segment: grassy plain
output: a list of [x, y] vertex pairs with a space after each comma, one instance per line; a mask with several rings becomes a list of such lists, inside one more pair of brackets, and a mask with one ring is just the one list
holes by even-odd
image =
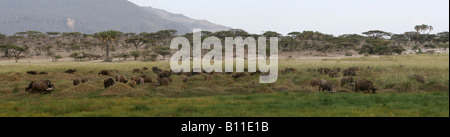
[[[121, 74], [131, 77], [133, 68], [151, 67], [156, 66], [168, 70], [169, 62], [141, 62], [137, 61], [114, 63], [76, 62], [67, 61], [61, 62], [42, 62], [0, 63], [0, 116], [76, 116], [108, 116], [117, 116], [196, 117], [222, 116], [227, 117], [243, 116], [256, 117], [272, 116], [277, 117], [335, 117], [364, 116], [387, 117], [410, 116], [427, 117], [432, 116], [449, 117], [449, 54], [443, 55], [415, 55], [393, 56], [344, 58], [280, 60], [280, 70], [289, 67], [296, 68], [298, 72], [289, 74], [280, 74], [276, 83], [272, 84], [259, 84], [259, 76], [250, 76], [234, 80], [228, 75], [213, 75], [211, 81], [206, 81], [200, 76], [191, 77], [188, 83], [181, 82], [181, 76], [173, 76], [174, 82], [167, 87], [156, 87], [152, 85], [143, 85], [136, 88], [132, 88], [124, 84], [119, 84], [104, 90], [102, 83], [109, 76], [99, 76], [96, 72], [105, 69], [119, 70]], [[362, 67], [361, 73], [355, 79], [370, 79], [379, 90], [378, 94], [353, 93], [351, 88], [346, 86], [342, 87], [338, 86], [338, 94], [318, 93], [318, 87], [310, 87], [309, 83], [312, 78], [322, 78], [330, 80], [339, 85], [340, 78], [333, 78], [313, 72], [308, 71], [309, 68], [320, 68], [318, 67], [333, 68]], [[47, 80], [52, 81], [56, 86], [52, 95], [29, 94], [23, 91], [30, 81]], [[421, 84], [410, 78], [414, 74], [423, 75], [427, 80], [426, 84]], [[72, 79], [91, 78], [88, 83], [72, 86]], [[25, 73], [30, 70], [49, 72], [49, 75], [32, 76]], [[78, 69], [77, 74], [68, 74], [62, 73], [68, 69]], [[145, 73], [155, 79], [156, 75], [149, 71]]]

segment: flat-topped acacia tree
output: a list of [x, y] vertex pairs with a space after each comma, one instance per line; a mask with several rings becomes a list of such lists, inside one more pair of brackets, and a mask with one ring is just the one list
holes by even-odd
[[106, 53], [106, 57], [105, 62], [109, 62], [112, 61], [109, 56], [110, 48], [113, 43], [116, 42], [117, 38], [118, 40], [122, 34], [122, 32], [111, 30], [110, 31], [106, 31], [102, 32], [96, 34], [96, 37], [106, 45], [103, 46], [107, 47], [105, 49]]

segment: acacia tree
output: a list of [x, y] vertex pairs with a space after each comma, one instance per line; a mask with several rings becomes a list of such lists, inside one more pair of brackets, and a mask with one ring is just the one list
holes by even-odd
[[139, 51], [139, 48], [146, 44], [150, 42], [150, 39], [147, 39], [140, 36], [132, 36], [132, 38], [129, 38], [125, 40], [125, 43], [132, 44], [133, 44], [133, 45], [136, 49], [136, 51]]
[[27, 52], [29, 48], [25, 46], [26, 47], [22, 47], [15, 45], [10, 44], [6, 45], [0, 46], [0, 49], [3, 50], [8, 50], [9, 54], [9, 56], [14, 57], [15, 61], [15, 62], [19, 62], [17, 61], [22, 57], [22, 53], [26, 53]]
[[107, 62], [112, 61], [109, 56], [110, 52], [111, 45], [119, 38], [120, 38], [121, 32], [112, 30], [108, 31], [101, 32], [96, 35], [98, 39], [102, 41], [105, 45], [106, 57], [105, 61]]
[[325, 56], [327, 56], [327, 52], [328, 52], [336, 47], [336, 45], [332, 44], [325, 44], [327, 45], [322, 45], [318, 47], [317, 46], [317, 51], [324, 53]]
[[371, 38], [377, 39], [386, 37], [387, 36], [391, 36], [392, 34], [393, 33], [386, 32], [379, 30], [370, 30], [372, 31], [363, 32], [362, 34], [366, 35]]
[[160, 47], [156, 49], [155, 52], [163, 56], [163, 60], [165, 60], [165, 56], [168, 55], [170, 55], [171, 54], [170, 49], [169, 47]]

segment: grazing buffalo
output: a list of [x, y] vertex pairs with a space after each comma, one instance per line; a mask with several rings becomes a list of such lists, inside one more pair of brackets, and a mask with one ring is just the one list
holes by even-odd
[[333, 70], [330, 71], [333, 72], [339, 72], [337, 73], [341, 72], [341, 68], [337, 68]]
[[81, 83], [85, 83], [89, 81], [89, 79], [87, 78], [83, 78], [82, 80], [81, 78]]
[[43, 75], [48, 75], [48, 72], [41, 72], [38, 74]]
[[26, 91], [32, 93], [49, 94], [51, 93], [54, 87], [54, 83], [53, 85], [49, 80], [44, 80], [36, 82], [32, 82], [27, 86], [29, 87], [25, 88]]
[[426, 83], [426, 81], [424, 77], [424, 76], [417, 74], [415, 74], [409, 77], [412, 79], [413, 79], [422, 84]]
[[168, 86], [169, 84], [169, 80], [166, 78], [160, 78], [159, 80], [158, 78], [158, 82], [154, 85], [157, 86]]
[[137, 82], [136, 80], [137, 85], [140, 85], [145, 84], [145, 79], [143, 78], [138, 78]]
[[75, 69], [68, 69], [70, 70], [66, 70], [65, 73], [72, 74], [78, 71]]
[[334, 86], [331, 82], [324, 79], [321, 79], [319, 82], [319, 92], [323, 92], [327, 91], [331, 92], [335, 92]]
[[318, 70], [320, 74], [324, 75], [328, 74], [331, 70], [327, 68], [319, 68]]
[[37, 75], [39, 73], [36, 71], [28, 71], [25, 73], [32, 75]]
[[161, 69], [157, 67], [153, 67], [152, 70], [155, 74], [157, 74], [163, 71], [161, 70], [163, 69]]
[[360, 69], [352, 68], [348, 68], [344, 70], [343, 71], [344, 76], [357, 76], [358, 75], [357, 71]]
[[107, 78], [109, 79], [105, 79], [104, 82], [104, 87], [107, 88], [108, 88], [114, 85], [115, 83], [113, 78]]
[[115, 78], [116, 82], [125, 83], [129, 82], [127, 81], [129, 80], [125, 80], [127, 79], [122, 75], [117, 75]]
[[133, 68], [132, 73], [142, 73], [141, 69], [134, 69]]
[[182, 80], [182, 82], [187, 83], [189, 81], [188, 77], [183, 77]]
[[134, 88], [138, 85], [137, 84], [136, 82], [132, 80], [132, 81], [129, 82], [129, 86], [133, 88]]
[[143, 67], [142, 69], [143, 71], [147, 71], [149, 69], [147, 67]]
[[73, 80], [74, 87], [75, 86], [76, 86], [80, 84], [81, 83], [85, 83], [89, 81], [89, 79], [88, 78], [84, 78], [80, 80], [78, 79]]
[[111, 76], [112, 72], [111, 70], [103, 70], [99, 72], [98, 71], [98, 75], [100, 75]]
[[351, 68], [347, 68], [349, 69], [356, 72], [361, 70], [360, 69], [359, 67], [349, 67]]
[[295, 73], [297, 70], [294, 68], [287, 68], [283, 71], [281, 72], [284, 74], [291, 73]]
[[339, 72], [334, 70], [330, 72], [329, 71], [329, 75], [332, 79], [333, 78], [339, 77]]
[[257, 72], [253, 72], [250, 74], [251, 76], [256, 75], [260, 75], [262, 72], [259, 70], [255, 71]]
[[371, 90], [374, 94], [376, 92], [377, 88], [375, 88], [372, 82], [367, 80], [357, 80], [355, 83], [355, 92], [364, 91], [370, 92]]
[[172, 72], [168, 71], [164, 71], [166, 72], [162, 72], [158, 73], [158, 78], [167, 78], [171, 76], [172, 74]]
[[244, 73], [240, 72], [242, 73], [237, 73], [233, 75], [232, 74], [232, 78], [236, 79], [247, 76], [247, 75], [248, 74]]
[[138, 78], [142, 78], [139, 76], [133, 76], [132, 75], [131, 80], [136, 82], [140, 79]]
[[341, 86], [342, 88], [345, 84], [349, 84], [350, 86], [354, 86], [354, 84], [351, 84], [355, 82], [353, 78], [351, 77], [348, 78], [342, 78], [341, 81]]
[[143, 75], [140, 77], [144, 79], [144, 83], [152, 83], [153, 82], [151, 78], [152, 77], [150, 77], [146, 75]]
[[310, 85], [312, 87], [319, 86], [320, 84], [319, 85], [319, 80], [314, 78], [314, 79], [311, 80]]
[[80, 80], [76, 79], [77, 80], [73, 80], [73, 85], [76, 86], [80, 84]]

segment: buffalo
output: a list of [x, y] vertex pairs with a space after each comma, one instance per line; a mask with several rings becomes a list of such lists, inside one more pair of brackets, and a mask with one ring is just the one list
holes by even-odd
[[80, 83], [85, 83], [89, 81], [89, 79], [88, 78], [84, 78], [80, 80], [82, 82]]
[[82, 80], [77, 79], [73, 80], [73, 85], [76, 86], [80, 84], [81, 83], [85, 83], [89, 81], [89, 79], [85, 78], [81, 79]]
[[140, 70], [142, 69], [134, 69], [133, 68], [132, 73], [141, 73], [144, 72]]
[[189, 81], [188, 77], [183, 77], [182, 80], [185, 84], [186, 83]]
[[70, 70], [66, 70], [65, 73], [72, 74], [78, 71], [75, 69], [68, 69]]
[[76, 79], [77, 80], [73, 80], [73, 85], [76, 86], [80, 84], [80, 80]]
[[168, 71], [164, 71], [166, 72], [162, 72], [158, 73], [158, 78], [167, 78], [171, 76], [172, 74], [172, 72]]
[[32, 82], [29, 84], [27, 88], [25, 88], [26, 91], [32, 93], [50, 94], [53, 90], [54, 86], [54, 84], [53, 84], [48, 80], [41, 80], [43, 81]]
[[158, 82], [154, 85], [157, 86], [168, 86], [169, 84], [169, 82], [168, 78], [160, 78], [159, 80], [158, 78]]
[[153, 82], [151, 78], [152, 77], [150, 77], [146, 75], [143, 75], [140, 77], [144, 79], [144, 83], [152, 83]]
[[38, 74], [43, 75], [48, 75], [48, 72], [41, 72]]
[[328, 74], [331, 70], [327, 68], [319, 68], [318, 70], [320, 74], [324, 75]]
[[107, 88], [108, 88], [114, 85], [115, 83], [113, 78], [107, 78], [109, 79], [105, 79], [104, 82], [104, 87]]
[[98, 75], [102, 75], [109, 76], [113, 73], [112, 72], [111, 70], [103, 70], [99, 72], [98, 71]]
[[115, 78], [116, 82], [125, 83], [129, 82], [127, 81], [129, 80], [125, 80], [127, 79], [122, 75], [117, 75]]
[[321, 79], [319, 82], [319, 92], [323, 92], [327, 91], [331, 92], [335, 92], [334, 86], [331, 82], [324, 79]]
[[232, 74], [232, 78], [237, 79], [241, 77], [244, 77], [248, 75], [245, 73], [240, 72], [242, 73], [237, 73], [233, 75]]
[[311, 80], [310, 85], [312, 87], [319, 86], [319, 80], [314, 78], [314, 79]]
[[355, 86], [351, 84], [354, 84], [355, 80], [354, 82], [354, 79], [351, 77], [347, 78], [342, 78], [341, 81], [341, 86], [342, 88], [345, 84], [349, 84], [351, 86]]
[[161, 69], [157, 67], [153, 67], [152, 70], [155, 74], [157, 74], [163, 71]]
[[332, 78], [340, 77], [339, 76], [339, 72], [336, 70], [332, 70], [334, 71], [329, 72], [329, 76]]
[[132, 80], [132, 81], [129, 82], [129, 86], [133, 88], [134, 88], [138, 85], [137, 84], [136, 82]]
[[358, 74], [356, 69], [353, 69], [349, 68], [344, 70], [343, 71], [344, 76], [357, 76]]
[[250, 74], [251, 76], [256, 75], [260, 75], [262, 72], [259, 70], [255, 71], [257, 72], [253, 72]]
[[377, 88], [375, 88], [372, 82], [367, 80], [357, 80], [355, 83], [355, 92], [364, 91], [368, 91], [368, 92], [372, 91], [374, 93], [376, 92]]
[[136, 82], [140, 79], [138, 78], [142, 78], [139, 76], [133, 76], [132, 75], [131, 80]]
[[426, 83], [426, 81], [424, 77], [424, 76], [417, 74], [413, 74], [415, 75], [411, 75], [410, 78], [413, 79], [422, 84]]
[[145, 84], [145, 79], [143, 78], [138, 78], [137, 82], [136, 80], [137, 85], [140, 85]]
[[291, 73], [295, 73], [297, 70], [294, 68], [287, 68], [283, 71], [281, 72], [284, 74]]
[[37, 75], [39, 73], [36, 71], [28, 71], [25, 73], [32, 75]]

